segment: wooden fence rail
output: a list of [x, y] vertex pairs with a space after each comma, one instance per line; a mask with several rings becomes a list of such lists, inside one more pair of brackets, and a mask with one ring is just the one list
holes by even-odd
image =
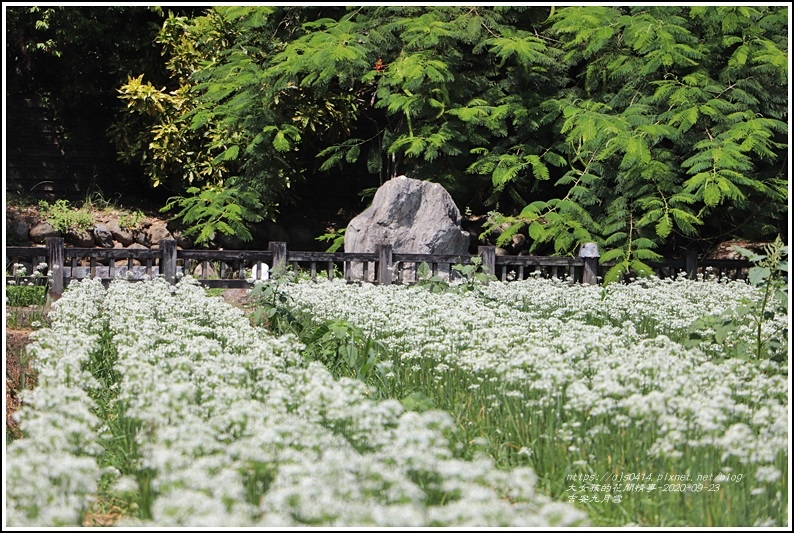
[[[381, 244], [373, 253], [361, 253], [289, 251], [285, 242], [270, 242], [268, 251], [230, 250], [178, 250], [174, 240], [161, 241], [158, 249], [65, 248], [63, 238], [47, 238], [45, 247], [6, 247], [6, 284], [36, 282], [48, 279], [50, 296], [58, 297], [70, 281], [87, 277], [100, 277], [105, 283], [120, 276], [134, 281], [161, 275], [172, 284], [185, 275], [195, 276], [205, 287], [246, 288], [253, 286], [253, 272], [275, 271], [291, 268], [296, 271], [307, 272], [313, 281], [320, 274], [331, 278], [340, 275], [349, 282], [361, 281], [383, 284], [416, 282], [417, 268], [426, 262], [433, 273], [452, 279], [460, 276], [452, 267], [458, 264], [470, 264], [479, 257], [484, 267], [504, 282], [536, 275], [590, 284], [598, 283], [600, 273], [611, 265], [600, 265], [597, 247], [592, 242], [583, 246], [578, 257], [514, 256], [497, 256], [493, 246], [480, 246], [476, 255], [433, 255], [394, 253], [391, 244]], [[684, 271], [692, 279], [709, 267], [717, 277], [745, 278], [750, 261], [699, 259], [694, 253], [682, 259], [669, 259], [648, 263], [659, 277], [673, 277]], [[25, 266], [24, 275], [20, 272], [19, 265]], [[33, 275], [38, 268], [39, 277]]]

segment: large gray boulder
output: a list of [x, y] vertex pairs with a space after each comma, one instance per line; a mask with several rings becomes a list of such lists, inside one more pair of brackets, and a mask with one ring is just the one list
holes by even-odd
[[[462, 231], [460, 212], [449, 194], [440, 184], [398, 176], [384, 183], [376, 192], [372, 205], [350, 222], [345, 232], [344, 247], [345, 252], [375, 252], [377, 244], [392, 243], [394, 253], [467, 255], [470, 241], [468, 232]], [[353, 275], [358, 275], [360, 268]]]

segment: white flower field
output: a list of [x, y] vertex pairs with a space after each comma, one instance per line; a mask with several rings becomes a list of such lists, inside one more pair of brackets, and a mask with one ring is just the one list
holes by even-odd
[[[534, 527], [606, 525], [699, 526], [785, 526], [789, 521], [789, 371], [787, 362], [735, 356], [737, 346], [753, 345], [757, 331], [750, 326], [737, 327], [727, 339], [705, 336], [701, 343], [686, 342], [692, 321], [758, 299], [758, 290], [747, 283], [656, 279], [599, 287], [542, 279], [485, 284], [473, 290], [428, 291], [425, 287], [358, 285], [340, 281], [271, 283], [293, 315], [307, 324], [333, 324], [327, 331], [360, 331], [372, 342], [357, 353], [338, 334], [335, 354], [352, 354], [342, 374], [305, 355], [305, 340], [252, 326], [247, 316], [186, 278], [173, 287], [161, 279], [134, 283], [118, 280], [105, 289], [95, 279], [71, 284], [54, 308], [52, 326], [38, 331], [30, 349], [38, 374], [37, 386], [26, 393], [19, 417], [24, 436], [6, 446], [6, 519], [9, 526], [75, 526], [110, 498], [127, 508], [118, 526], [246, 527], [337, 526], [413, 527], [452, 526]], [[789, 316], [779, 313], [762, 324], [764, 339], [786, 329]]]

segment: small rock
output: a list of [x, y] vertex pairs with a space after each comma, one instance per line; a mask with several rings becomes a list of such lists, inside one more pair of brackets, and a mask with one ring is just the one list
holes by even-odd
[[234, 306], [239, 308], [243, 308], [250, 302], [248, 289], [228, 289], [222, 292], [222, 298], [228, 303]]
[[113, 240], [117, 241], [126, 247], [134, 243], [135, 241], [133, 231], [125, 228], [121, 228], [117, 220], [114, 219], [107, 221], [106, 226], [111, 235]]
[[165, 222], [159, 221], [152, 224], [146, 232], [148, 242], [152, 245], [156, 245], [163, 240], [171, 240], [175, 238], [172, 235], [168, 230]]
[[148, 235], [146, 231], [142, 229], [134, 229], [133, 232], [133, 236], [135, 243], [141, 245], [145, 247], [149, 247]]
[[105, 225], [101, 224], [96, 224], [93, 230], [94, 240], [98, 246], [105, 248], [113, 248], [113, 237], [109, 229]]
[[586, 258], [598, 257], [600, 256], [598, 248], [596, 243], [592, 242], [588, 242], [581, 245], [578, 256], [581, 257], [588, 257]]
[[[143, 245], [136, 242], [126, 247], [126, 249], [148, 249], [148, 247]], [[133, 264], [137, 266], [141, 266], [143, 263], [137, 259], [133, 261]]]
[[88, 231], [80, 229], [72, 229], [67, 231], [64, 237], [65, 241], [66, 242], [80, 248], [89, 248], [94, 246], [94, 237]]
[[29, 239], [31, 229], [28, 223], [21, 219], [17, 219], [12, 221], [7, 221], [6, 228], [7, 241], [10, 243], [21, 244], [27, 242]]
[[172, 234], [177, 242], [177, 246], [185, 249], [189, 249], [193, 248], [193, 241], [189, 237], [185, 237], [179, 230], [172, 232]]
[[529, 244], [526, 237], [522, 234], [518, 233], [512, 236], [512, 248], [514, 253], [518, 253], [529, 248]]
[[51, 237], [58, 237], [62, 236], [60, 232], [55, 229], [52, 225], [47, 222], [41, 222], [31, 228], [29, 234], [31, 241], [41, 244], [45, 242], [46, 238]]

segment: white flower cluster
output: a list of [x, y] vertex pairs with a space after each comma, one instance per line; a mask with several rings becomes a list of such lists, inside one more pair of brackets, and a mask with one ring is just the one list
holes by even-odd
[[532, 279], [507, 283], [491, 283], [478, 291], [434, 293], [419, 287], [351, 285], [340, 282], [301, 283], [285, 287], [298, 310], [315, 316], [317, 320], [344, 319], [372, 334], [392, 348], [405, 366], [435, 373], [440, 388], [454, 390], [460, 375], [468, 376], [470, 390], [488, 388], [494, 411], [508, 401], [520, 416], [561, 405], [564, 418], [556, 434], [544, 437], [561, 439], [573, 453], [585, 445], [590, 454], [611, 453], [615, 446], [592, 447], [594, 441], [629, 427], [645, 440], [646, 452], [658, 459], [675, 459], [692, 449], [712, 450], [721, 461], [735, 460], [748, 466], [748, 478], [760, 468], [758, 478], [771, 479], [768, 470], [786, 463], [788, 444], [788, 388], [785, 367], [766, 373], [764, 366], [737, 359], [713, 360], [700, 350], [686, 348], [669, 337], [680, 336], [697, 317], [735, 307], [742, 298], [758, 298], [757, 290], [743, 282], [720, 283], [685, 280], [649, 280], [633, 284], [608, 286], [568, 285], [554, 280]]
[[39, 330], [34, 333], [34, 342], [28, 347], [33, 367], [37, 374], [37, 387], [32, 391], [23, 391], [23, 406], [16, 414], [26, 437], [8, 444], [6, 452], [6, 520], [9, 525], [38, 527], [81, 525], [82, 515], [90, 506], [97, 489], [99, 480], [105, 471], [98, 466], [96, 459], [102, 452], [97, 435], [102, 422], [92, 413], [95, 406], [87, 391], [99, 385], [93, 375], [83, 368], [98, 346], [97, 330], [103, 327], [98, 315], [104, 293], [101, 283], [94, 279], [70, 285], [70, 292], [54, 304], [52, 330]]
[[[53, 366], [58, 347], [83, 353], [96, 348], [95, 328], [106, 328], [117, 353], [116, 369], [121, 377], [116, 401], [124, 418], [140, 429], [132, 436], [138, 445], [135, 470], [117, 478], [115, 488], [121, 497], [143, 496], [147, 520], [128, 518], [118, 525], [151, 526], [418, 526], [568, 526], [586, 524], [586, 515], [565, 503], [554, 502], [534, 491], [535, 476], [528, 467], [499, 471], [488, 458], [466, 461], [456, 458], [446, 434], [453, 426], [450, 415], [438, 411], [406, 412], [397, 401], [372, 401], [364, 384], [352, 379], [335, 380], [320, 363], [306, 364], [300, 355], [301, 346], [291, 337], [275, 338], [251, 326], [241, 312], [217, 299], [208, 298], [196, 282], [187, 277], [173, 287], [159, 279], [135, 283], [114, 281], [104, 294], [94, 294], [92, 281], [70, 286], [58, 304], [59, 315], [46, 334]], [[96, 467], [97, 421], [75, 407], [69, 408], [69, 417], [86, 417], [82, 427], [69, 425], [66, 436], [54, 438], [45, 427], [21, 425], [29, 436], [11, 445], [8, 470], [21, 472], [9, 477], [10, 525], [62, 525], [85, 510], [102, 472]], [[33, 398], [51, 398], [54, 390], [69, 398], [67, 390], [90, 409], [84, 390], [98, 384], [73, 368], [62, 376], [61, 389], [53, 378], [34, 390]], [[29, 411], [58, 412], [57, 401], [34, 400]], [[69, 476], [57, 475], [60, 470], [49, 463], [71, 464]], [[38, 453], [37, 461], [23, 464], [22, 457]], [[63, 453], [73, 454], [76, 461], [64, 463]], [[35, 465], [50, 466], [49, 471], [34, 470]], [[36, 356], [46, 356], [43, 344]]]

